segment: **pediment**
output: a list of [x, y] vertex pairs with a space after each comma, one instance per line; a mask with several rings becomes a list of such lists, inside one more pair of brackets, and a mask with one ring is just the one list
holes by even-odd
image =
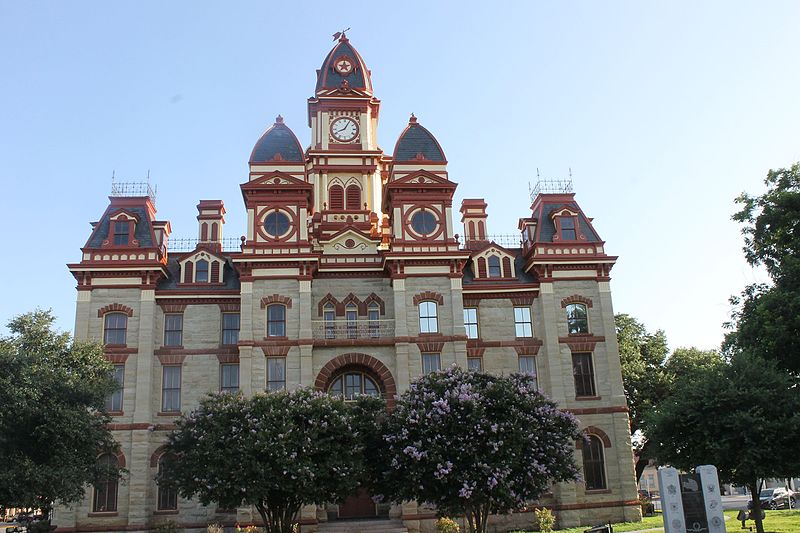
[[578, 210], [572, 207], [564, 205], [551, 211], [550, 216], [552, 218], [563, 216], [578, 216], [579, 214]]
[[420, 170], [390, 182], [389, 185], [393, 186], [400, 185], [410, 185], [414, 186], [423, 185], [454, 185], [454, 183], [443, 177], [434, 173], [422, 170]]
[[377, 254], [378, 246], [380, 243], [380, 238], [374, 238], [367, 234], [360, 231], [355, 228], [349, 227], [319, 241], [323, 248], [323, 253], [356, 255], [373, 254]]
[[225, 257], [217, 254], [203, 247], [199, 247], [192, 251], [182, 255], [178, 259], [178, 263], [182, 265], [189, 261], [195, 262], [199, 260], [204, 259], [209, 262], [214, 261], [225, 263], [226, 261]]
[[312, 185], [305, 181], [294, 177], [286, 173], [276, 171], [258, 176], [252, 177], [250, 181], [242, 186], [244, 190], [257, 188], [261, 189], [267, 187], [298, 187], [311, 189]]

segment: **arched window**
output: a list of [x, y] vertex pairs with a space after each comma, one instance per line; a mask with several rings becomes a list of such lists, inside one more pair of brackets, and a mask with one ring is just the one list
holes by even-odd
[[323, 310], [323, 316], [325, 332], [325, 339], [333, 339], [336, 337], [335, 330], [335, 306], [329, 302], [324, 305]]
[[589, 334], [587, 309], [586, 305], [578, 303], [574, 303], [566, 306], [566, 310], [568, 327], [568, 332], [571, 334]]
[[209, 262], [203, 259], [196, 261], [195, 268], [195, 282], [200, 283], [207, 283], [209, 279]]
[[501, 263], [498, 256], [493, 255], [488, 257], [488, 271], [489, 277], [502, 277]]
[[438, 314], [437, 303], [433, 301], [424, 301], [419, 304], [420, 332], [423, 333], [438, 333]]
[[380, 317], [380, 305], [376, 302], [371, 302], [368, 307], [368, 322], [369, 336], [373, 338], [380, 337], [380, 325], [379, 321]]
[[606, 488], [606, 482], [602, 441], [596, 435], [588, 435], [587, 439], [583, 444], [582, 450], [583, 460], [583, 467], [586, 490], [600, 490]]
[[350, 184], [346, 189], [346, 210], [361, 210], [361, 190], [359, 186], [354, 184]]
[[119, 466], [119, 460], [113, 455], [108, 453], [100, 456], [97, 461], [102, 473], [99, 482], [94, 486], [93, 513], [117, 512], [118, 478], [117, 474]]
[[347, 337], [351, 339], [358, 338], [357, 330], [358, 310], [356, 304], [348, 304], [345, 310], [345, 314], [347, 327]]
[[267, 307], [267, 337], [281, 337], [286, 336], [286, 307], [281, 304], [272, 304]]
[[[160, 481], [158, 484], [157, 505], [157, 510], [161, 511], [168, 510], [178, 510], [177, 501], [178, 497], [177, 490], [175, 487], [164, 481]], [[158, 474], [160, 479], [165, 469], [165, 465], [175, 459], [171, 454], [163, 454], [158, 462]]]
[[107, 313], [104, 317], [104, 344], [118, 345], [122, 345], [126, 344], [127, 318], [127, 314], [123, 313]]
[[342, 397], [346, 400], [352, 400], [356, 396], [361, 394], [373, 396], [380, 396], [380, 389], [375, 381], [365, 373], [361, 372], [347, 372], [334, 379], [328, 389], [328, 393], [334, 396]]
[[329, 189], [328, 194], [329, 204], [328, 206], [330, 210], [344, 210], [344, 190], [342, 186], [338, 185], [332, 185]]

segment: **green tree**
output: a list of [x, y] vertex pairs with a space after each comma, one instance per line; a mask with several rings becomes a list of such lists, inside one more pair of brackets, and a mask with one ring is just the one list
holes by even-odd
[[539, 393], [533, 377], [516, 374], [505, 377], [452, 368], [429, 374], [415, 381], [400, 398], [388, 421], [385, 438], [388, 445], [389, 468], [382, 479], [388, 499], [397, 502], [412, 500], [434, 504], [441, 516], [466, 515], [470, 533], [484, 533], [489, 515], [517, 510], [549, 489], [553, 482], [576, 480], [578, 473], [573, 457], [574, 442], [581, 437], [575, 417], [558, 409], [556, 404]]
[[744, 193], [735, 200], [742, 207], [732, 218], [744, 225], [742, 232], [745, 238], [744, 250], [747, 261], [753, 266], [764, 265], [773, 284], [751, 284], [737, 297], [730, 298], [736, 309], [729, 324], [732, 330], [725, 338], [724, 349], [729, 354], [743, 350], [777, 361], [780, 367], [800, 376], [800, 162], [787, 169], [770, 170], [765, 180], [768, 190], [760, 196], [752, 196]]
[[111, 376], [112, 368], [99, 345], [72, 341], [68, 334], [54, 332], [53, 327], [54, 318], [49, 311], [36, 311], [15, 317], [8, 325], [11, 335], [0, 340], [0, 455], [3, 459], [0, 471], [0, 504], [7, 507], [30, 507], [42, 509], [48, 518], [54, 502], [69, 504], [83, 499], [85, 486], [118, 472], [109, 472], [98, 465], [96, 459], [100, 453], [116, 451], [117, 447], [106, 425], [111, 420], [104, 412], [105, 400], [118, 386]]
[[[364, 477], [363, 446], [367, 440], [361, 433], [370, 430], [367, 421], [357, 420], [354, 411], [340, 399], [308, 389], [299, 389], [294, 391], [259, 394], [246, 399], [243, 395], [215, 394], [202, 400], [199, 408], [181, 417], [169, 437], [166, 452], [173, 453], [178, 460], [167, 462], [159, 482], [176, 487], [185, 498], [197, 497], [205, 505], [216, 502], [227, 509], [250, 504], [257, 509], [269, 533], [291, 533], [302, 505], [341, 501], [357, 489]], [[374, 403], [362, 408], [363, 413], [372, 411]]]
[[773, 362], [741, 351], [730, 360], [696, 367], [691, 379], [676, 379], [673, 393], [657, 404], [647, 418], [647, 434], [660, 461], [688, 472], [701, 464], [712, 464], [716, 466], [723, 481], [746, 485], [754, 496], [757, 531], [763, 533], [759, 506], [759, 479], [773, 477], [788, 477], [800, 473], [800, 457], [797, 453], [797, 437], [800, 433], [800, 389], [796, 381]]

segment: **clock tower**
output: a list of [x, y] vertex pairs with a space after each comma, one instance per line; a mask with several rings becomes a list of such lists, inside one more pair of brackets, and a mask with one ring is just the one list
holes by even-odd
[[348, 224], [368, 233], [379, 218], [381, 191], [381, 172], [384, 161], [383, 151], [377, 146], [377, 130], [380, 102], [373, 94], [370, 72], [361, 57], [343, 33], [318, 70], [315, 95], [308, 100], [308, 120], [312, 137], [307, 156], [307, 173], [313, 186], [317, 214], [315, 233], [319, 235], [337, 231]]

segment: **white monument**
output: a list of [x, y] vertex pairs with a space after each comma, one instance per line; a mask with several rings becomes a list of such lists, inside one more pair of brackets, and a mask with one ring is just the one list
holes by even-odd
[[658, 475], [661, 492], [661, 499], [665, 533], [726, 533], [717, 470], [713, 465], [697, 466], [694, 474], [679, 474], [677, 470], [671, 467], [659, 468]]

